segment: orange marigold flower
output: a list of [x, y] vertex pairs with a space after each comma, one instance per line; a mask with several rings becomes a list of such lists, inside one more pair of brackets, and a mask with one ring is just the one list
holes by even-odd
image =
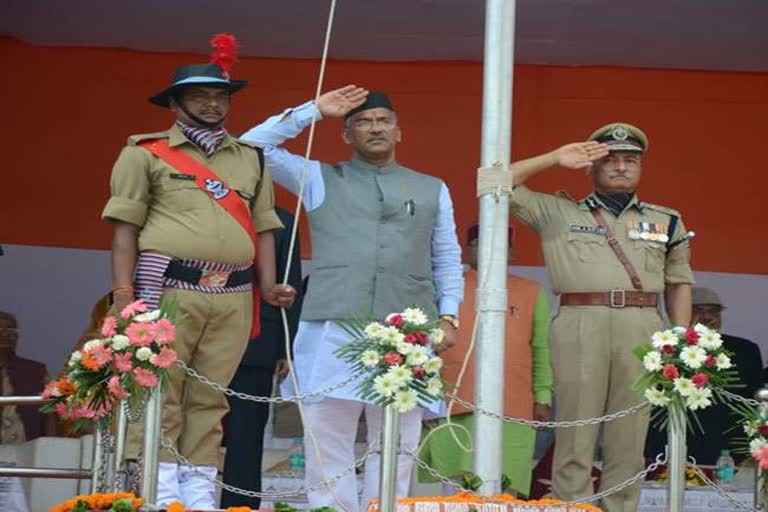
[[73, 383], [67, 379], [62, 379], [56, 384], [62, 396], [69, 396], [73, 394], [77, 391], [77, 386]]
[[168, 505], [166, 509], [166, 512], [185, 512], [186, 510], [182, 503], [175, 501]]
[[251, 508], [243, 506], [244, 507], [228, 507], [225, 512], [251, 512]]

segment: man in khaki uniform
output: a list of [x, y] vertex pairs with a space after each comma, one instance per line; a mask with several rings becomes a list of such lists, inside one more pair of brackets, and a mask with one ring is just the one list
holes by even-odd
[[[174, 345], [180, 359], [214, 382], [229, 384], [248, 343], [254, 310], [252, 289], [258, 284], [266, 302], [287, 308], [293, 302], [294, 289], [276, 284], [273, 230], [283, 228], [273, 208], [273, 188], [269, 173], [264, 170], [258, 150], [252, 145], [231, 137], [221, 125], [230, 107], [231, 94], [243, 87], [247, 82], [230, 80], [227, 72], [214, 63], [180, 67], [171, 86], [149, 100], [153, 103], [168, 108], [176, 114], [176, 123], [167, 131], [130, 137], [112, 169], [111, 196], [102, 216], [114, 224], [113, 253], [113, 293], [117, 311], [138, 297], [153, 305], [166, 298], [177, 301], [177, 336]], [[178, 466], [172, 454], [162, 451], [159, 475], [158, 505], [180, 501], [189, 509], [215, 509], [213, 484], [202, 476], [215, 477], [222, 432], [221, 421], [228, 409], [224, 395], [188, 376], [179, 366], [169, 368], [169, 380], [163, 406], [163, 430], [179, 452], [197, 467]], [[196, 183], [195, 172], [173, 166], [140, 144], [146, 140], [162, 141], [212, 170], [219, 180], [206, 180], [206, 191]], [[218, 200], [229, 194], [237, 194], [248, 208], [255, 231], [260, 233], [257, 248], [248, 232]], [[138, 450], [137, 435], [132, 435], [128, 455], [135, 458]]]
[[[690, 324], [692, 272], [689, 263], [689, 236], [677, 211], [641, 201], [635, 193], [642, 173], [641, 160], [649, 144], [644, 132], [629, 124], [615, 123], [599, 128], [589, 139], [594, 142], [569, 145], [546, 155], [516, 163], [513, 167], [516, 187], [510, 200], [513, 214], [541, 235], [543, 251], [554, 292], [560, 295], [560, 308], [550, 327], [557, 420], [567, 420], [596, 417], [630, 408], [641, 401], [640, 395], [630, 387], [642, 370], [641, 362], [631, 353], [633, 348], [648, 341], [652, 333], [662, 328], [664, 320], [658, 305], [663, 292], [672, 324], [686, 326]], [[599, 426], [557, 429], [552, 479], [554, 495], [564, 500], [577, 500], [592, 494], [591, 472]], [[604, 424], [602, 490], [615, 486], [642, 469], [644, 444], [649, 415], [637, 414]], [[534, 174], [557, 163], [574, 168], [587, 167], [594, 184], [594, 192], [582, 201], [528, 190], [522, 183]], [[635, 485], [603, 499], [602, 504], [607, 512], [636, 511], [640, 487]], [[627, 263], [622, 263], [612, 247], [617, 245]]]

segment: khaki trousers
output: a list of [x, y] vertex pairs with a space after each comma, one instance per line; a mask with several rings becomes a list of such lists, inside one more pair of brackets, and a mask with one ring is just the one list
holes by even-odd
[[[164, 292], [162, 300], [171, 299], [177, 304], [175, 349], [179, 358], [204, 376], [217, 383], [228, 386], [240, 362], [247, 345], [252, 319], [252, 292], [212, 294], [194, 291], [168, 288]], [[173, 442], [176, 449], [194, 465], [218, 466], [222, 434], [221, 420], [229, 409], [225, 396], [186, 374], [182, 368], [174, 364], [169, 370], [169, 378], [164, 396], [162, 424], [165, 436]], [[128, 458], [136, 458], [141, 447], [143, 427], [141, 422], [129, 428], [127, 450]], [[160, 460], [164, 462], [178, 462], [167, 450], [161, 450]]]
[[[550, 338], [555, 388], [556, 415], [558, 420], [588, 419], [623, 410], [641, 402], [642, 396], [630, 387], [642, 370], [642, 362], [631, 353], [634, 347], [650, 341], [650, 335], [662, 327], [662, 320], [656, 309], [629, 307], [618, 309], [600, 306], [563, 306], [551, 325]], [[556, 429], [552, 480], [554, 494], [562, 500], [577, 500], [593, 494], [591, 472], [600, 425]], [[648, 424], [648, 413], [629, 416], [603, 424], [603, 469], [601, 481], [601, 490], [615, 486], [644, 468], [643, 452]], [[635, 512], [639, 500], [640, 484], [636, 484], [604, 499], [601, 504], [606, 512]]]

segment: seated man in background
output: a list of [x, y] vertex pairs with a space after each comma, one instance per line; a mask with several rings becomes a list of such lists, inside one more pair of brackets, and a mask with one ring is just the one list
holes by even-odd
[[[0, 396], [21, 396], [40, 395], [48, 379], [45, 365], [39, 362], [17, 356], [16, 351], [19, 329], [15, 316], [6, 312], [0, 312]], [[22, 443], [46, 435], [55, 435], [55, 422], [52, 415], [45, 415], [39, 411], [39, 405], [28, 405], [26, 406], [9, 406], [0, 408], [0, 444], [11, 444]]]
[[[747, 454], [734, 452], [737, 439], [745, 437], [741, 428], [733, 428], [739, 417], [725, 404], [717, 403], [696, 413], [702, 425], [703, 433], [696, 427], [688, 430], [687, 445], [688, 455], [694, 457], [698, 464], [715, 465], [722, 449], [731, 449], [734, 460], [739, 464]], [[746, 339], [726, 334], [721, 332], [724, 348], [733, 354], [732, 360], [738, 373], [739, 386], [728, 390], [744, 397], [753, 398], [755, 393], [762, 385], [762, 357], [758, 345]], [[716, 292], [711, 288], [694, 287], [692, 294], [692, 325], [700, 323], [719, 332], [722, 327], [722, 312], [725, 308]], [[663, 452], [667, 439], [666, 433], [652, 427], [649, 431], [645, 451], [646, 458], [654, 458], [659, 453]]]

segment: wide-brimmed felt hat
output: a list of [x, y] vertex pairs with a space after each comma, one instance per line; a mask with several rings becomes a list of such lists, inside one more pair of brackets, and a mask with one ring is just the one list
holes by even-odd
[[191, 85], [214, 86], [225, 88], [232, 93], [236, 92], [248, 85], [248, 81], [238, 80], [231, 80], [227, 77], [219, 66], [215, 64], [210, 63], [206, 64], [195, 64], [182, 67], [177, 69], [174, 75], [171, 85], [159, 93], [149, 98], [150, 102], [156, 105], [168, 108], [170, 106], [169, 101], [179, 90]]

